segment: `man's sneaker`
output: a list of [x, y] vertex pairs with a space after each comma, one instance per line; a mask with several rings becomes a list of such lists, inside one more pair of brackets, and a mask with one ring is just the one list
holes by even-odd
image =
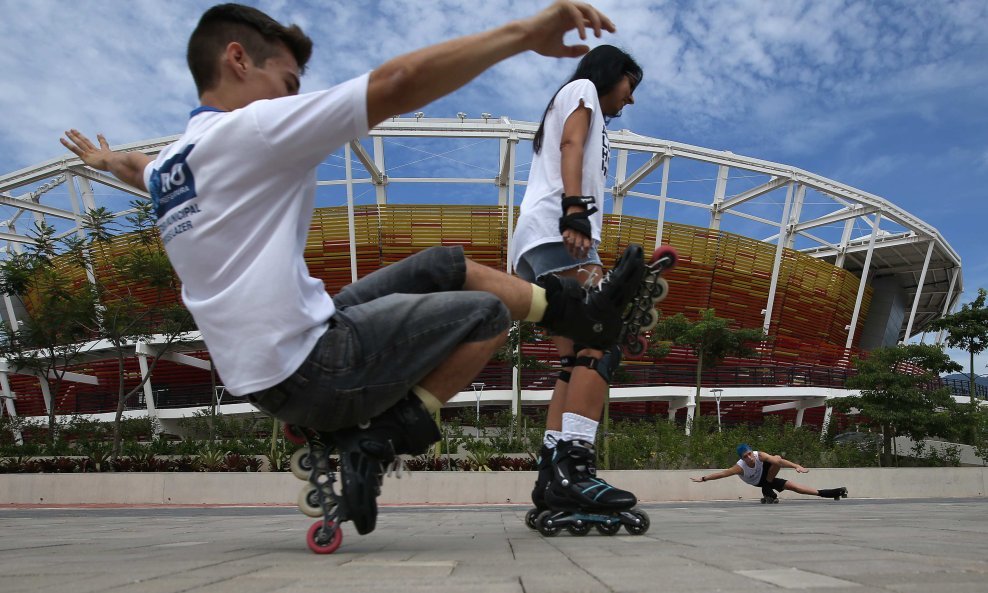
[[375, 529], [377, 511], [376, 500], [386, 468], [394, 462], [397, 455], [403, 454], [418, 455], [426, 452], [429, 446], [441, 438], [438, 428], [432, 417], [415, 395], [409, 394], [392, 407], [364, 424], [332, 433], [332, 439], [339, 451], [342, 492], [348, 518], [352, 520], [359, 534], [369, 533]]
[[598, 286], [586, 289], [575, 279], [558, 277], [549, 273], [539, 281], [545, 290], [548, 303], [544, 316], [539, 324], [553, 332], [594, 348], [605, 349], [615, 344], [620, 338], [622, 327], [622, 316], [626, 308], [636, 295], [646, 272], [642, 247], [631, 243], [613, 268], [607, 274]]

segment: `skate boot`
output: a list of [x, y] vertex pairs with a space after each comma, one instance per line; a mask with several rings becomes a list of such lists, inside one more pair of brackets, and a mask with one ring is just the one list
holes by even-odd
[[669, 292], [669, 285], [661, 275], [667, 270], [675, 266], [678, 257], [675, 250], [668, 246], [660, 246], [652, 254], [636, 293], [625, 310], [622, 319], [623, 324], [618, 343], [629, 356], [639, 356], [646, 350], [647, 342], [641, 333], [652, 330], [658, 323], [659, 317], [656, 304], [666, 298]]
[[770, 487], [766, 486], [761, 489], [763, 495], [761, 499], [761, 504], [778, 504], [778, 497], [774, 490]]
[[617, 343], [620, 339], [623, 326], [623, 315], [640, 289], [646, 270], [641, 246], [631, 244], [613, 268], [596, 287], [586, 289], [575, 279], [558, 277], [552, 274], [545, 275], [539, 282], [545, 290], [548, 303], [543, 319], [538, 324], [555, 333], [572, 339], [576, 342], [593, 348], [604, 349]]
[[532, 500], [534, 507], [527, 512], [525, 520], [527, 526], [533, 530], [537, 530], [536, 519], [541, 512], [548, 509], [548, 507], [545, 502], [545, 491], [551, 481], [553, 476], [552, 459], [555, 450], [543, 445], [540, 451], [539, 457], [537, 461], [537, 467], [538, 475], [532, 493]]
[[634, 494], [616, 488], [596, 476], [595, 453], [592, 444], [584, 441], [559, 441], [553, 460], [553, 478], [545, 492], [545, 502], [549, 509], [539, 514], [536, 521], [539, 532], [545, 536], [555, 536], [562, 527], [576, 535], [585, 535], [594, 525], [602, 534], [613, 535], [624, 525], [628, 532], [634, 535], [644, 534], [650, 526], [648, 515], [643, 511], [633, 508], [638, 501]]
[[332, 433], [331, 437], [339, 451], [342, 495], [347, 519], [352, 520], [359, 534], [363, 535], [372, 532], [376, 525], [377, 508], [376, 499], [379, 494], [384, 473], [398, 463], [397, 456], [401, 454], [418, 455], [426, 452], [429, 446], [439, 440], [441, 436], [433, 418], [415, 395], [409, 394], [393, 406], [364, 424]]
[[848, 494], [848, 491], [846, 487], [838, 487], [840, 488], [828, 489], [822, 489], [818, 490], [818, 495], [823, 498], [832, 498], [836, 501], [838, 501], [842, 498], [847, 498]]

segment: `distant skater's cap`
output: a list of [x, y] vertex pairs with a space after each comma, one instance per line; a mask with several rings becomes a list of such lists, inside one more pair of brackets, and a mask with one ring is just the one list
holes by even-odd
[[747, 451], [752, 451], [752, 447], [745, 443], [741, 443], [743, 444], [738, 445], [737, 450], [736, 448], [737, 455], [740, 459]]

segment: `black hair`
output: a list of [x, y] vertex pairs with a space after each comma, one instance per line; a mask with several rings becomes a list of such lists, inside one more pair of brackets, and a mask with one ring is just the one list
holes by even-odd
[[293, 55], [302, 73], [312, 53], [312, 40], [296, 25], [284, 26], [263, 12], [252, 7], [231, 3], [215, 5], [205, 12], [190, 37], [187, 50], [187, 62], [200, 96], [219, 82], [219, 56], [232, 41], [240, 43], [254, 63], [260, 66], [268, 59], [276, 54], [278, 42], [283, 43]]
[[632, 80], [632, 91], [636, 88], [643, 78], [643, 70], [629, 53], [610, 45], [601, 45], [588, 52], [580, 61], [575, 71], [568, 81], [558, 89], [544, 111], [539, 127], [533, 139], [533, 149], [536, 154], [540, 152], [544, 135], [545, 119], [554, 102], [556, 95], [565, 85], [577, 80], [586, 79], [593, 83], [599, 96], [607, 95], [620, 82], [623, 76], [628, 75]]

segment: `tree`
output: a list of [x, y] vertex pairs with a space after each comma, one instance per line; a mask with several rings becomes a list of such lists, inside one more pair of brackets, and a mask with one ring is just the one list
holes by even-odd
[[975, 389], [974, 356], [988, 349], [988, 308], [986, 304], [988, 293], [984, 288], [979, 288], [978, 295], [975, 300], [962, 306], [959, 312], [942, 317], [931, 324], [931, 330], [947, 331], [946, 342], [949, 347], [961, 349], [967, 351], [970, 356], [969, 374], [970, 386], [970, 403], [976, 406]]
[[837, 399], [833, 408], [846, 412], [857, 408], [870, 425], [882, 431], [882, 465], [889, 466], [893, 464], [892, 442], [895, 437], [907, 435], [916, 440], [948, 432], [956, 405], [948, 388], [940, 387], [940, 374], [960, 370], [960, 365], [950, 359], [940, 346], [924, 344], [912, 344], [875, 349], [865, 358], [856, 358], [854, 363], [858, 373], [847, 380], [847, 388], [860, 389], [861, 395]]
[[[697, 321], [691, 321], [681, 313], [674, 316], [662, 319], [652, 332], [656, 339], [670, 341], [674, 344], [689, 347], [697, 358], [696, 375], [696, 390], [695, 401], [699, 401], [702, 384], [702, 372], [719, 364], [728, 356], [748, 357], [755, 354], [755, 349], [749, 344], [764, 340], [764, 335], [761, 329], [748, 328], [732, 329], [730, 325], [732, 320], [717, 317], [713, 309], [702, 309]], [[694, 409], [690, 407], [687, 421], [687, 434], [690, 433]]]
[[58, 437], [57, 433], [56, 414], [67, 367], [77, 359], [82, 344], [92, 338], [87, 328], [97, 319], [97, 299], [91, 285], [84, 281], [74, 281], [65, 266], [56, 264], [60, 244], [54, 228], [40, 220], [28, 234], [34, 240], [20, 253], [13, 253], [0, 263], [0, 290], [23, 307], [22, 317], [16, 327], [4, 322], [0, 328], [0, 353], [9, 363], [14, 371], [36, 376], [48, 390], [48, 423], [50, 444], [54, 444]]
[[[178, 302], [179, 283], [160, 242], [151, 203], [145, 200], [132, 200], [130, 214], [126, 216], [127, 226], [121, 227], [107, 209], [99, 208], [88, 211], [83, 218], [84, 237], [66, 239], [67, 253], [76, 265], [91, 271], [89, 278], [97, 295], [100, 313], [91, 332], [112, 344], [118, 367], [112, 453], [114, 459], [120, 454], [121, 438], [120, 426], [127, 400], [144, 387], [161, 357], [175, 346], [183, 342], [183, 335], [194, 328], [190, 313]], [[133, 346], [140, 341], [148, 341], [154, 335], [163, 341], [141, 381], [130, 389], [126, 388], [125, 362]], [[117, 241], [127, 246], [121, 251], [112, 249]]]
[[[150, 201], [134, 200], [123, 227], [106, 208], [93, 209], [83, 214], [79, 232], [56, 239], [55, 229], [42, 222], [36, 223], [33, 242], [24, 253], [12, 255], [0, 263], [0, 290], [21, 300], [28, 318], [17, 328], [4, 327], [2, 351], [18, 370], [29, 372], [48, 382], [52, 392], [49, 410], [49, 429], [54, 443], [56, 404], [66, 369], [77, 361], [81, 349], [86, 342], [102, 339], [112, 344], [118, 367], [112, 455], [116, 458], [120, 451], [122, 416], [127, 399], [143, 388], [161, 356], [181, 342], [184, 334], [194, 329], [190, 314], [178, 301], [178, 282], [160, 242]], [[153, 335], [160, 345], [147, 372], [136, 386], [127, 389], [125, 363], [137, 342], [150, 340]]]

